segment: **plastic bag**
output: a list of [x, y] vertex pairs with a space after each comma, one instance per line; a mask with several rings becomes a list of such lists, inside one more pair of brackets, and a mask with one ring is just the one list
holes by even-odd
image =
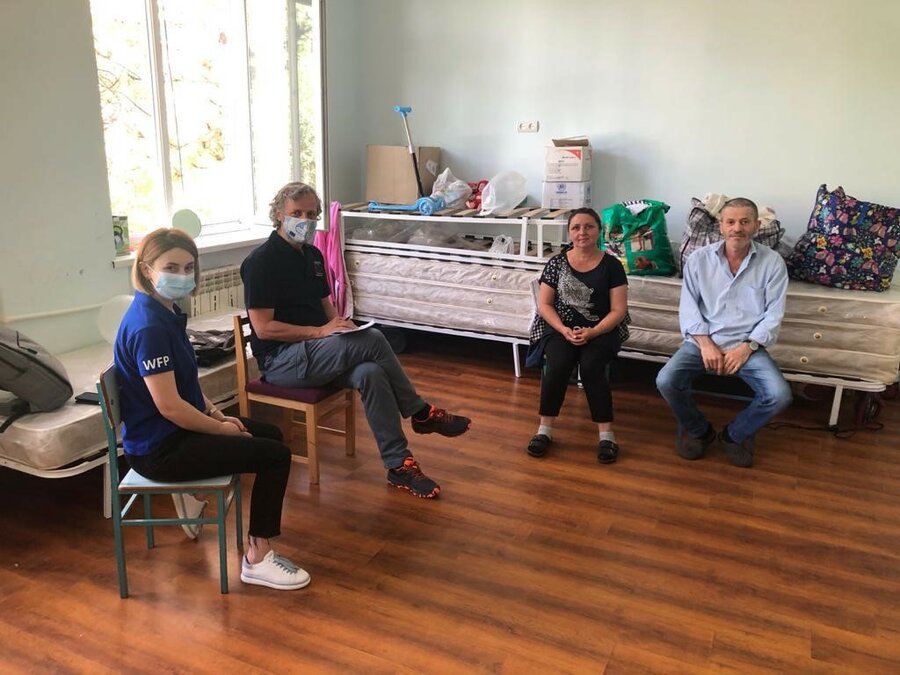
[[646, 199], [633, 202], [613, 204], [602, 211], [602, 239], [601, 248], [617, 258], [622, 264], [627, 274], [634, 275], [650, 275], [671, 276], [676, 268], [667, 231], [665, 215], [670, 206], [660, 201]]
[[482, 192], [482, 207], [479, 215], [487, 215], [497, 212], [503, 212], [511, 210], [520, 204], [527, 196], [527, 182], [525, 177], [514, 171], [504, 171], [494, 176], [487, 184]]
[[[703, 199], [691, 198], [691, 208], [682, 237], [681, 247], [677, 262], [680, 274], [688, 257], [698, 248], [721, 240], [722, 236], [718, 219], [721, 209], [728, 200], [728, 196], [718, 193], [707, 193]], [[772, 248], [785, 258], [789, 257], [793, 247], [781, 244], [785, 231], [772, 208], [767, 206], [761, 206], [758, 213], [760, 225], [754, 237], [755, 242]]]
[[495, 237], [490, 249], [490, 253], [513, 254], [514, 252], [515, 245], [513, 237], [504, 234], [500, 234]]
[[435, 198], [439, 197], [443, 198], [445, 207], [455, 207], [462, 206], [467, 199], [471, 196], [472, 190], [467, 183], [453, 176], [453, 175], [448, 167], [438, 176], [434, 183], [431, 197]]

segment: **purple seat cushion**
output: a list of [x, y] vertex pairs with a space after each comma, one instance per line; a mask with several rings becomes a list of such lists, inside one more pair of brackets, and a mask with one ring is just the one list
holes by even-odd
[[260, 379], [256, 379], [248, 383], [246, 388], [248, 392], [263, 395], [287, 399], [312, 404], [323, 400], [341, 390], [336, 385], [329, 384], [322, 387], [306, 388], [290, 388], [273, 385]]

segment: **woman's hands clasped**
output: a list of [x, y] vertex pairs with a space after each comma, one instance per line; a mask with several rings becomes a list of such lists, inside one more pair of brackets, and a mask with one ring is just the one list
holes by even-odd
[[222, 435], [252, 436], [238, 417], [225, 416], [221, 421], [222, 427]]
[[567, 341], [576, 346], [582, 346], [595, 337], [596, 337], [594, 328], [587, 328], [577, 327], [573, 328], [565, 327], [563, 335]]

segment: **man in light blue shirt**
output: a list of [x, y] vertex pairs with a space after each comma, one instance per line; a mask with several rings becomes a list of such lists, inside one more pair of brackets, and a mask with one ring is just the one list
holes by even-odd
[[679, 310], [680, 328], [686, 340], [659, 373], [655, 383], [678, 420], [677, 452], [682, 458], [692, 460], [701, 458], [716, 438], [716, 431], [697, 407], [692, 394], [692, 382], [703, 372], [720, 375], [737, 375], [754, 391], [754, 399], [718, 434], [729, 461], [736, 466], [749, 467], [753, 464], [756, 432], [792, 402], [790, 388], [766, 349], [776, 341], [784, 313], [788, 280], [785, 263], [777, 252], [752, 240], [759, 227], [758, 209], [752, 201], [742, 198], [728, 200], [720, 213], [720, 229], [724, 240], [698, 249], [687, 259], [683, 271], [684, 278]]

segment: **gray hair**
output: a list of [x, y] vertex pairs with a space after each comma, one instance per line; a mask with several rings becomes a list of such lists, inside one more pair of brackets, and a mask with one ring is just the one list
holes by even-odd
[[290, 182], [281, 188], [270, 203], [270, 207], [269, 216], [274, 228], [279, 227], [281, 223], [277, 218], [277, 211], [283, 210], [287, 200], [296, 200], [308, 194], [315, 195], [316, 203], [317, 216], [322, 213], [322, 203], [320, 198], [313, 187], [303, 182]]
[[751, 200], [746, 198], [738, 197], [739, 198], [728, 199], [719, 211], [719, 218], [721, 221], [721, 215], [725, 209], [730, 207], [743, 208], [750, 208], [752, 212], [754, 222], [759, 220], [759, 214], [757, 205]]

